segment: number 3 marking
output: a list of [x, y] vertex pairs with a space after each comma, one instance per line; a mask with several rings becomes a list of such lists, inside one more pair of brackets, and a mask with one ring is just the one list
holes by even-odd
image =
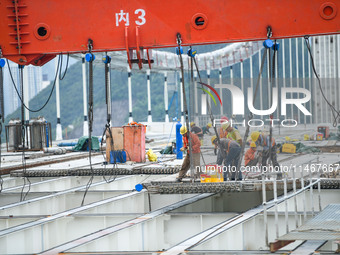
[[138, 15], [138, 19], [140, 19], [140, 21], [138, 20], [134, 22], [138, 25], [144, 25], [146, 23], [145, 14], [145, 10], [143, 9], [137, 9], [136, 11], [135, 9], [135, 14], [141, 13], [139, 17]]

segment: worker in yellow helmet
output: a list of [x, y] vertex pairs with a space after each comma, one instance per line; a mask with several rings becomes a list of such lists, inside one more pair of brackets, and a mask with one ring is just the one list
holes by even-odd
[[202, 128], [203, 135], [206, 134], [210, 134], [212, 133], [208, 130], [212, 127], [212, 124], [211, 123], [207, 123], [207, 125], [206, 126]]
[[223, 124], [222, 125], [222, 129], [226, 131], [227, 133], [227, 138], [231, 139], [237, 142], [242, 146], [242, 138], [238, 130], [232, 127], [231, 122], [227, 122]]
[[270, 142], [270, 136], [258, 131], [253, 131], [250, 136], [252, 141], [255, 143], [258, 151], [262, 151], [262, 166], [266, 166], [268, 158], [270, 158], [275, 169], [275, 171], [278, 171], [278, 178], [282, 178], [282, 174], [280, 171], [280, 167], [277, 161], [277, 148], [274, 137], [273, 139], [273, 136]]
[[190, 156], [189, 151], [190, 153], [189, 146], [189, 135], [190, 133], [191, 144], [192, 148], [191, 146], [193, 164], [195, 171], [200, 165], [200, 150], [201, 144], [199, 139], [197, 135], [191, 132], [188, 132], [188, 131], [185, 125], [180, 128], [180, 133], [183, 137], [183, 146], [180, 151], [186, 151], [187, 153], [182, 164], [182, 166], [178, 176], [176, 179], [177, 182], [179, 182], [183, 179], [190, 167]]
[[[218, 140], [216, 136], [213, 136], [211, 139], [212, 144], [219, 147], [219, 148], [224, 159], [225, 165], [226, 166], [228, 171], [224, 171], [224, 181], [226, 181], [228, 177], [228, 175], [230, 180], [235, 180], [235, 177], [237, 170], [238, 163], [240, 159], [241, 149], [240, 145], [235, 141], [227, 138], [220, 138], [220, 143], [218, 143]], [[238, 171], [239, 174], [237, 178], [242, 181], [242, 172]], [[221, 165], [223, 160], [216, 163], [219, 165]]]

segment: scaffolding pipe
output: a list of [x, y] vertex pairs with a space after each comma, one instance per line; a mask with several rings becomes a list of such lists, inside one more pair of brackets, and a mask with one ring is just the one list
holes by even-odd
[[[305, 223], [307, 219], [306, 210], [305, 197], [305, 193], [303, 193], [302, 200], [304, 215], [304, 221]], [[301, 177], [301, 190], [304, 190], [304, 179], [303, 170], [300, 171]]]

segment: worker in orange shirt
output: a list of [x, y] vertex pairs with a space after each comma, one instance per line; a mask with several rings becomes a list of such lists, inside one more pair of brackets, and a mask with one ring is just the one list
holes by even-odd
[[256, 165], [259, 161], [260, 157], [259, 153], [256, 152], [256, 146], [255, 142], [251, 142], [250, 147], [250, 148], [246, 151], [244, 161], [245, 159], [245, 166], [256, 166]]
[[[192, 154], [193, 166], [196, 171], [198, 166], [199, 168], [200, 166], [200, 152], [201, 143], [197, 135], [193, 133], [189, 132], [187, 130], [186, 126], [182, 126], [180, 129], [180, 133], [183, 137], [183, 146], [180, 151], [187, 151], [187, 153], [182, 165], [181, 169], [177, 178], [176, 177], [176, 182], [180, 182], [183, 179], [190, 167], [190, 163], [189, 144], [189, 133], [190, 133], [191, 143], [192, 149], [191, 147]], [[196, 173], [198, 175], [199, 173], [200, 172]]]

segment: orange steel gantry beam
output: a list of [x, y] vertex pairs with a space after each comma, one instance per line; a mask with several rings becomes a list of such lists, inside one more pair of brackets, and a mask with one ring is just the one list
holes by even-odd
[[182, 45], [193, 45], [262, 40], [267, 39], [267, 26], [271, 27], [273, 34], [272, 39], [298, 37], [308, 35], [337, 34], [340, 30], [340, 16], [337, 12], [340, 7], [340, 0], [192, 0], [174, 0], [170, 1], [152, 0], [84, 0], [80, 1], [60, 0], [0, 0], [0, 46], [4, 57], [22, 65], [42, 65], [52, 59], [58, 54], [88, 52], [88, 40], [93, 39], [93, 52], [100, 52], [122, 50], [130, 51], [135, 50], [177, 46], [176, 35], [180, 33], [182, 40]]

